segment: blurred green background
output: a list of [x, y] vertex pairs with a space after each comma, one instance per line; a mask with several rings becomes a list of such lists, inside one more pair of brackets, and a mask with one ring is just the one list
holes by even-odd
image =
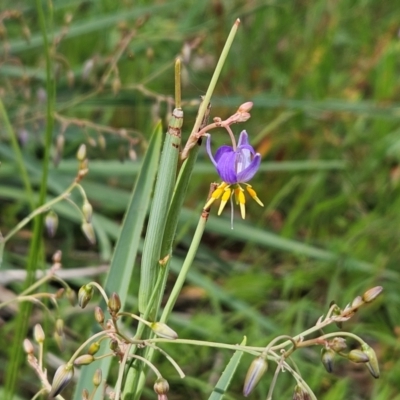
[[[211, 117], [228, 118], [243, 101], [254, 101], [251, 120], [233, 128], [238, 135], [245, 128], [263, 160], [260, 171], [251, 183], [266, 207], [262, 208], [250, 200], [245, 222], [236, 213], [233, 231], [230, 227], [230, 210], [218, 218], [214, 206], [198, 256], [170, 324], [184, 337], [238, 344], [246, 334], [249, 344], [262, 346], [279, 334], [295, 335], [313, 325], [333, 299], [343, 306], [372, 286], [383, 285], [384, 296], [343, 325], [344, 329], [356, 333], [374, 347], [380, 360], [381, 378], [375, 381], [364, 367], [338, 360], [333, 374], [327, 374], [320, 362], [319, 348], [304, 350], [293, 356], [304, 377], [320, 399], [400, 399], [399, 329], [400, 149], [400, 9], [393, 1], [351, 0], [321, 0], [173, 1], [56, 0], [45, 2], [48, 32], [52, 32], [52, 53], [56, 83], [56, 111], [48, 196], [60, 194], [74, 178], [77, 165], [75, 153], [81, 143], [87, 143], [91, 170], [82, 183], [95, 210], [98, 244], [90, 247], [80, 230], [79, 216], [67, 202], [58, 206], [59, 226], [55, 239], [46, 238], [44, 251], [49, 262], [55, 250], [62, 249], [64, 269], [103, 265], [109, 262], [118, 231], [150, 133], [159, 117], [165, 122], [173, 104], [173, 66], [176, 56], [183, 60], [184, 139], [189, 135], [198, 107], [233, 22], [239, 17], [242, 22], [212, 100]], [[0, 12], [0, 95], [13, 129], [17, 133], [33, 189], [38, 190], [43, 152], [43, 129], [47, 95], [43, 42], [33, 1], [3, 0]], [[170, 399], [207, 398], [230, 356], [229, 352], [169, 345], [167, 349], [188, 375], [183, 381], [161, 357], [156, 364], [170, 383]], [[30, 211], [4, 123], [0, 127], [0, 228], [4, 235]], [[181, 220], [172, 267], [176, 272], [180, 267], [211, 182], [219, 179], [203, 148], [198, 159]], [[49, 343], [49, 375], [58, 363], [50, 357], [66, 360], [90, 331], [93, 315], [64, 304], [61, 312], [68, 327], [65, 355]], [[7, 244], [1, 269], [24, 269], [32, 230], [29, 225]], [[16, 309], [7, 309], [0, 314], [0, 384], [8, 364], [7, 349], [13, 337]], [[29, 400], [41, 385], [28, 366], [19, 377], [19, 398]], [[244, 375], [252, 358], [244, 356], [227, 398], [240, 400]], [[295, 381], [285, 372], [279, 376], [274, 398], [291, 399]], [[265, 398], [274, 372], [272, 366], [250, 398]], [[3, 280], [1, 298], [21, 292], [21, 282]], [[131, 282], [130, 308], [135, 311], [139, 274]], [[213, 145], [229, 143], [227, 136], [215, 131]], [[78, 277], [70, 281], [77, 288], [90, 278]], [[145, 398], [154, 398], [151, 376]], [[32, 327], [40, 318], [40, 313], [32, 314]]]

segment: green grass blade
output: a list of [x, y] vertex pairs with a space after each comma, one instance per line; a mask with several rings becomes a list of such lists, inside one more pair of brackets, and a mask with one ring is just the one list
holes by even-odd
[[[208, 400], [221, 400], [224, 396], [230, 384], [239, 363], [243, 354], [242, 351], [237, 350], [232, 357], [227, 366], [222, 374]], [[245, 337], [240, 345], [242, 346], [246, 345], [246, 337]]]
[[166, 136], [160, 161], [159, 171], [154, 191], [154, 198], [152, 203], [142, 255], [140, 286], [139, 289], [139, 309], [140, 313], [145, 314], [147, 308], [150, 300], [159, 270], [159, 261], [168, 254], [161, 254], [161, 249], [163, 237], [167, 219], [168, 211], [172, 197], [176, 179], [177, 167], [181, 137], [181, 128], [183, 121], [183, 111], [180, 109], [175, 109], [172, 114]]
[[[153, 134], [145, 157], [126, 213], [118, 240], [115, 249], [111, 264], [109, 273], [104, 284], [104, 288], [107, 294], [114, 292], [118, 293], [121, 299], [121, 304], [124, 305], [127, 295], [130, 281], [134, 267], [142, 230], [151, 195], [159, 161], [162, 137], [162, 132], [161, 123], [159, 123], [156, 128]], [[111, 361], [110, 356], [98, 362], [83, 368], [75, 391], [74, 400], [80, 400], [82, 395], [82, 391], [92, 379], [94, 373], [96, 369], [101, 368], [103, 373], [103, 378], [107, 377]]]

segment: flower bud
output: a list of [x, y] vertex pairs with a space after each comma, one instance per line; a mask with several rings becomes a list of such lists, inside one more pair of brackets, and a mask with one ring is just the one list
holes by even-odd
[[76, 304], [76, 300], [77, 300], [75, 291], [68, 287], [66, 291], [66, 296], [69, 302], [72, 306], [75, 306]]
[[246, 102], [240, 105], [238, 109], [238, 112], [248, 112], [252, 109], [253, 105], [253, 102], [249, 101], [247, 102]]
[[54, 237], [58, 227], [58, 215], [52, 210], [50, 210], [46, 215], [45, 220], [45, 224], [48, 236], [52, 238], [53, 237]]
[[82, 207], [82, 211], [84, 216], [87, 223], [90, 223], [92, 219], [93, 209], [91, 204], [86, 200], [83, 205]]
[[93, 355], [97, 353], [100, 348], [100, 343], [98, 342], [94, 342], [89, 346], [88, 350], [88, 354]]
[[367, 303], [371, 302], [376, 299], [375, 298], [379, 296], [379, 294], [383, 291], [383, 287], [381, 286], [377, 286], [368, 290], [363, 294], [362, 299]]
[[58, 250], [53, 254], [52, 259], [53, 263], [61, 263], [62, 259], [62, 251], [60, 250]]
[[118, 341], [114, 339], [111, 339], [109, 345], [110, 349], [115, 352], [117, 351], [119, 346], [118, 345]]
[[36, 324], [34, 328], [34, 337], [36, 342], [40, 344], [44, 342], [45, 338], [45, 334], [41, 325], [40, 324]]
[[63, 351], [64, 349], [64, 337], [65, 339], [64, 330], [64, 321], [61, 319], [57, 319], [55, 326], [54, 338], [60, 350]]
[[98, 306], [96, 306], [94, 312], [95, 319], [100, 325], [103, 324], [105, 318], [103, 310]]
[[299, 384], [295, 387], [292, 400], [311, 400], [311, 398], [309, 392], [300, 384]]
[[92, 363], [95, 359], [93, 355], [89, 354], [85, 354], [78, 357], [74, 360], [74, 365], [80, 366], [81, 365], [88, 365]]
[[340, 352], [346, 349], [347, 346], [346, 341], [344, 338], [340, 337], [335, 337], [334, 339], [329, 342], [329, 347], [335, 352]]
[[81, 144], [77, 152], [76, 156], [77, 160], [82, 162], [83, 161], [86, 159], [86, 146], [85, 144]]
[[60, 394], [63, 389], [70, 383], [73, 377], [74, 373], [74, 368], [72, 364], [66, 364], [59, 366], [55, 373], [49, 395], [49, 398], [53, 398]]
[[60, 288], [60, 290], [59, 288], [55, 294], [55, 299], [61, 299], [63, 297], [65, 290], [65, 288]]
[[362, 351], [358, 349], [354, 349], [349, 352], [348, 357], [349, 360], [355, 363], [364, 363], [369, 362], [369, 358], [367, 354]]
[[164, 323], [158, 322], [154, 322], [150, 324], [150, 327], [156, 335], [162, 338], [164, 338], [174, 340], [178, 338], [178, 334], [168, 326]]
[[23, 344], [24, 351], [29, 355], [33, 355], [34, 353], [34, 349], [33, 345], [29, 339], [24, 339]]
[[82, 394], [82, 400], [89, 400], [89, 395], [90, 397], [89, 391], [87, 389], [83, 389]]
[[366, 364], [372, 376], [377, 379], [379, 378], [380, 374], [379, 366], [375, 351], [368, 344], [364, 343], [362, 345], [362, 351], [368, 356], [369, 360]]
[[154, 386], [154, 390], [156, 394], [160, 395], [167, 394], [169, 390], [169, 385], [167, 380], [163, 378], [158, 378], [155, 383]]
[[253, 360], [247, 372], [244, 384], [243, 390], [243, 394], [246, 398], [255, 387], [261, 378], [267, 370], [268, 366], [267, 361], [262, 357], [260, 356]]
[[95, 387], [101, 386], [100, 385], [102, 381], [102, 371], [101, 369], [97, 369], [94, 374], [93, 376], [93, 380], [92, 380]]
[[108, 301], [108, 308], [110, 312], [110, 314], [117, 314], [121, 308], [121, 301], [119, 296], [117, 293], [113, 292]]
[[324, 348], [321, 351], [321, 360], [324, 366], [328, 373], [332, 373], [333, 371], [333, 362], [334, 356], [335, 354], [333, 350]]
[[83, 285], [80, 289], [78, 293], [78, 303], [81, 308], [84, 309], [91, 299], [94, 293], [94, 289], [92, 285], [88, 284], [87, 285]]
[[92, 224], [85, 221], [84, 221], [81, 226], [81, 228], [86, 237], [89, 241], [90, 243], [94, 245], [96, 242], [96, 238]]
[[364, 301], [361, 296], [357, 296], [353, 301], [351, 305], [352, 308], [358, 308], [364, 304]]

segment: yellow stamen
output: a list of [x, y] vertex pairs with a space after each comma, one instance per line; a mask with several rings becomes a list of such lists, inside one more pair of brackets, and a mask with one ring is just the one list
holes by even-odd
[[249, 194], [259, 205], [263, 207], [264, 205], [257, 196], [256, 192], [255, 191], [250, 185], [246, 185], [246, 189]]
[[223, 182], [215, 189], [210, 198], [207, 202], [204, 207], [204, 209], [208, 209], [216, 199], [220, 198], [224, 191], [224, 190], [228, 185], [227, 183]]
[[239, 204], [241, 212], [242, 219], [245, 219], [245, 196], [242, 188], [241, 187], [237, 189], [236, 188], [235, 193], [237, 201]]
[[220, 206], [218, 211], [218, 215], [220, 215], [222, 212], [226, 204], [230, 198], [231, 194], [231, 189], [228, 187], [226, 187], [222, 196]]

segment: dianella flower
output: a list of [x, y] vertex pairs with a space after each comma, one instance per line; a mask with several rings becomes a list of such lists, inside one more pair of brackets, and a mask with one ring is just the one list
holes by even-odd
[[245, 219], [245, 206], [246, 200], [244, 192], [246, 188], [246, 192], [261, 206], [263, 206], [254, 189], [247, 182], [251, 180], [259, 168], [261, 161], [261, 155], [255, 152], [254, 148], [249, 144], [247, 131], [242, 131], [239, 138], [238, 145], [232, 142], [233, 146], [222, 145], [216, 152], [214, 157], [212, 154], [210, 136], [208, 133], [206, 148], [209, 156], [222, 180], [222, 182], [213, 193], [211, 197], [205, 206], [207, 209], [217, 199], [222, 198], [218, 212], [218, 216], [221, 214], [227, 202], [235, 198], [236, 203], [240, 208], [242, 218]]

